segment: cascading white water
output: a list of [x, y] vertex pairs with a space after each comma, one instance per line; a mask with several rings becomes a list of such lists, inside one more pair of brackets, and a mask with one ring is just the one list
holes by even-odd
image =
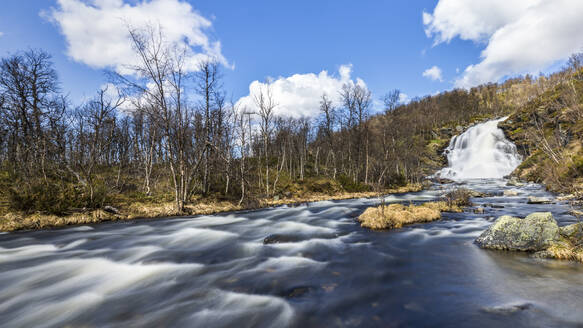
[[456, 180], [461, 180], [483, 178], [501, 178], [511, 173], [521, 163], [522, 158], [514, 144], [505, 138], [503, 131], [497, 127], [498, 123], [507, 119], [507, 117], [490, 121], [476, 125], [470, 128], [462, 134], [453, 138], [446, 150], [449, 166], [439, 171], [436, 175], [440, 177]]

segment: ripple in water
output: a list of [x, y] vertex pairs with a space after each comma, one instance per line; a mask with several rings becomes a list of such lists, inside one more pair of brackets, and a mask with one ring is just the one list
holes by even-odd
[[[568, 204], [526, 205], [528, 195], [551, 197], [540, 185], [519, 187], [520, 197], [494, 197], [472, 200], [487, 210], [484, 214], [465, 213], [445, 214], [442, 220], [392, 231], [374, 232], [362, 228], [354, 219], [367, 207], [378, 204], [378, 198], [320, 202], [296, 207], [284, 207], [222, 215], [134, 222], [130, 224], [106, 224], [55, 230], [0, 234], [0, 327], [52, 327], [75, 326], [116, 327], [323, 327], [450, 326], [510, 326], [514, 327], [551, 326], [576, 326], [583, 322], [583, 268], [580, 264], [534, 259], [523, 253], [492, 252], [479, 249], [472, 241], [491, 224], [491, 218], [507, 214], [522, 216], [536, 210], [551, 211], [562, 226], [576, 220], [567, 214]], [[433, 190], [385, 197], [388, 202], [417, 202], [435, 199], [448, 191], [437, 185]], [[470, 188], [485, 192], [510, 190], [501, 179], [464, 182]], [[264, 245], [262, 240], [269, 235], [291, 236], [288, 242]], [[500, 204], [503, 208], [485, 207], [485, 204]]]

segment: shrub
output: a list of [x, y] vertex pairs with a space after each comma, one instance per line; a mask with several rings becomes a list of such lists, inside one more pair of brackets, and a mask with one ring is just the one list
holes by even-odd
[[472, 196], [472, 191], [468, 189], [464, 188], [460, 188], [451, 191], [447, 193], [444, 197], [444, 201], [446, 202], [449, 207], [453, 207], [458, 206], [458, 207], [467, 206], [472, 206], [472, 203], [470, 199]]
[[402, 174], [396, 174], [394, 173], [389, 176], [387, 180], [387, 187], [393, 187], [391, 188], [406, 186], [408, 183], [407, 178]]
[[307, 187], [308, 191], [312, 192], [329, 194], [333, 194], [339, 191], [340, 187], [336, 181], [330, 179], [324, 178], [310, 178], [307, 183]]
[[372, 186], [368, 185], [358, 182], [353, 182], [355, 181], [351, 178], [345, 175], [341, 175], [338, 177], [338, 181], [341, 185], [344, 190], [348, 192], [366, 192], [371, 191], [373, 190]]
[[41, 212], [49, 214], [62, 215], [74, 208], [99, 208], [110, 200], [106, 187], [103, 185], [98, 185], [94, 187], [93, 198], [89, 198], [89, 193], [84, 189], [71, 184], [65, 184], [38, 182], [38, 183], [26, 184], [19, 188], [14, 187], [9, 189], [8, 198], [9, 208], [12, 210], [26, 212]]

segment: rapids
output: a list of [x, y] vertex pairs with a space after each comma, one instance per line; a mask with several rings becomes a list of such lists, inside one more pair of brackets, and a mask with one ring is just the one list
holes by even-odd
[[[445, 214], [443, 220], [384, 232], [374, 232], [361, 228], [355, 219], [366, 207], [377, 204], [379, 199], [364, 199], [318, 202], [295, 207], [288, 206], [220, 215], [110, 223], [61, 229], [0, 234], [0, 324], [7, 327], [115, 326], [132, 327], [319, 327], [458, 326], [578, 326], [583, 322], [583, 265], [572, 263], [530, 258], [527, 254], [480, 250], [472, 241], [497, 217], [504, 214], [525, 215], [534, 211], [552, 211], [561, 225], [575, 222], [566, 204], [526, 205], [527, 195], [552, 197], [537, 184], [518, 188], [520, 196], [474, 199], [477, 205], [496, 204], [505, 208], [486, 207], [486, 214]], [[388, 202], [421, 202], [439, 197], [449, 186], [436, 185], [432, 190], [385, 197]], [[465, 184], [476, 190], [499, 193], [507, 189], [503, 180], [471, 180]], [[263, 238], [273, 234], [299, 236], [294, 242], [264, 245]]]

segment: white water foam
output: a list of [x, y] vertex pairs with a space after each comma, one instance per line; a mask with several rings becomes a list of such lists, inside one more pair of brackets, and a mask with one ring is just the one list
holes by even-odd
[[[59, 260], [25, 268], [5, 271], [0, 278], [0, 285], [6, 286], [0, 296], [0, 313], [10, 313], [5, 324], [9, 326], [22, 327], [45, 326], [65, 326], [66, 322], [81, 314], [85, 311], [101, 304], [110, 297], [147, 284], [154, 285], [170, 281], [180, 275], [193, 276], [205, 266], [197, 263], [187, 264], [164, 263], [152, 264], [136, 263], [132, 264], [115, 262], [104, 258], [96, 258], [86, 259], [77, 258], [65, 260]], [[22, 293], [22, 290], [34, 290], [34, 293]]]
[[[213, 326], [220, 327], [252, 327], [256, 326], [269, 327], [284, 327], [289, 326], [294, 314], [293, 308], [285, 301], [277, 297], [269, 296], [245, 294], [219, 290], [215, 290], [208, 296], [209, 302], [212, 306], [206, 306], [191, 316], [192, 326], [207, 327]], [[260, 315], [267, 315], [271, 317], [269, 322], [263, 322], [259, 321]]]
[[463, 180], [483, 178], [488, 178], [499, 179], [511, 173], [522, 162], [522, 156], [518, 154], [516, 146], [505, 138], [503, 131], [497, 127], [498, 123], [507, 119], [507, 117], [490, 121], [476, 125], [470, 128], [462, 134], [454, 137], [446, 151], [448, 159], [449, 167], [441, 170], [436, 175], [440, 177], [456, 180]]

